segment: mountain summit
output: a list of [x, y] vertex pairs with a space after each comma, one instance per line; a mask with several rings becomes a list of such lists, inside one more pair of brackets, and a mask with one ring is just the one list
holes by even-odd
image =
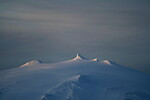
[[75, 58], [67, 61], [49, 64], [42, 63], [38, 60], [34, 60], [26, 63], [20, 67], [6, 70], [0, 70], [0, 100], [150, 100], [150, 75], [145, 74], [141, 72], [123, 66], [109, 60], [100, 61], [97, 59], [87, 59], [78, 54]]
[[76, 56], [73, 60], [82, 60], [87, 58], [82, 57], [78, 52]]
[[33, 60], [28, 62], [27, 62], [24, 64], [19, 67], [30, 66], [36, 64], [43, 63], [39, 60]]

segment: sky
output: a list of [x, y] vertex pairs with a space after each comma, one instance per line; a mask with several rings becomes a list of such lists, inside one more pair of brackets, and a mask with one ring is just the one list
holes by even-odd
[[74, 58], [76, 55], [76, 53], [80, 53], [84, 57], [91, 59], [96, 57], [100, 60], [108, 59], [118, 63], [119, 64], [139, 70], [150, 74], [150, 21], [150, 0], [1, 0], [0, 7], [0, 70], [4, 69], [13, 68], [17, 67], [28, 61], [38, 59], [45, 63], [53, 63], [70, 59]]

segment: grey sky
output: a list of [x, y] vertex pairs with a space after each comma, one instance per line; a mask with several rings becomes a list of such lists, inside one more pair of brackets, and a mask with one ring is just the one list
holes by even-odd
[[150, 0], [12, 0], [1, 0], [0, 7], [0, 59], [1, 61], [0, 65], [0, 69], [10, 68], [19, 66], [25, 62], [35, 59], [39, 59], [47, 63], [56, 62], [65, 60], [70, 59], [75, 56], [77, 52], [88, 58], [92, 58], [96, 57], [100, 59], [109, 59], [114, 61], [120, 64], [141, 70], [150, 73], [150, 45], [149, 47], [150, 39]]

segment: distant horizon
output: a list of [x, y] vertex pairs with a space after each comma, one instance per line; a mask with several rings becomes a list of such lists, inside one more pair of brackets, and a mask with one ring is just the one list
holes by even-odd
[[[39, 61], [37, 62], [41, 63], [45, 64], [43, 63], [48, 64], [52, 64], [61, 62], [68, 61], [76, 59], [78, 59], [79, 56], [79, 60], [81, 56], [81, 59], [90, 60], [91, 61], [95, 59], [97, 59], [98, 62], [111, 61], [107, 63], [111, 63], [110, 62], [118, 64], [122, 66], [130, 68], [135, 70], [140, 71], [147, 74], [150, 74], [148, 73], [135, 68], [128, 66], [123, 65], [116, 62], [110, 59], [98, 59], [97, 57], [93, 58], [86, 58], [79, 53], [77, 53], [76, 56], [75, 56], [72, 58], [61, 61], [55, 62], [50, 62], [52, 63], [48, 62], [44, 62], [39, 59], [35, 59], [28, 61], [27, 61], [16, 67], [13, 68], [17, 68], [25, 65], [26, 67], [27, 65], [25, 64], [32, 62], [33, 61], [37, 61], [35, 62]], [[0, 69], [1, 70], [5, 70], [10, 69], [12, 68], [8, 68], [4, 69]]]

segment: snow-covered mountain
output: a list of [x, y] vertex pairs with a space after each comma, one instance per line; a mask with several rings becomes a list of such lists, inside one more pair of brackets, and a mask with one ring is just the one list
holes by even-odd
[[99, 61], [97, 58], [89, 60], [77, 54], [77, 56], [73, 59], [57, 63], [48, 64], [44, 63], [38, 60], [34, 60], [26, 63], [17, 68], [5, 70], [0, 71], [0, 100], [150, 100], [150, 75], [148, 75], [138, 71], [122, 66], [109, 60]]

